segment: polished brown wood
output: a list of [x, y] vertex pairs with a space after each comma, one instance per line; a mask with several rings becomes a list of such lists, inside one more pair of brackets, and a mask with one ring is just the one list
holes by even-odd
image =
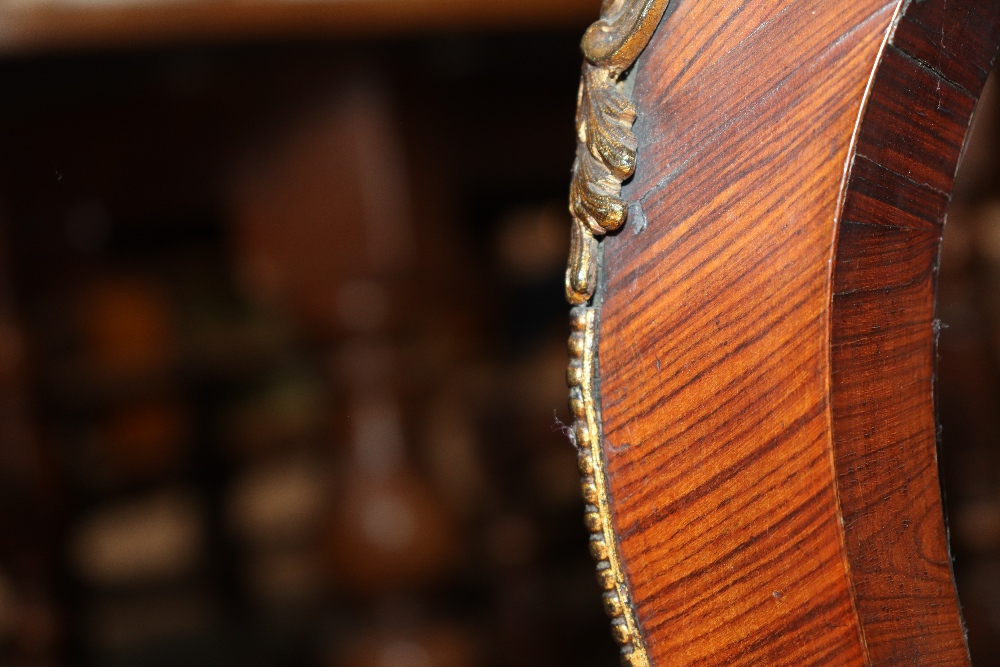
[[833, 435], [838, 487], [855, 602], [872, 665], [963, 664], [968, 658], [957, 603], [941, 504], [933, 394], [935, 351], [934, 291], [942, 229], [963, 142], [1000, 40], [997, 2], [914, 2], [906, 7], [882, 55], [860, 127], [839, 228], [834, 270], [831, 326]]
[[933, 300], [938, 248], [954, 172], [974, 106], [997, 51], [1000, 4], [995, 0], [762, 0], [748, 4], [716, 0], [675, 0], [634, 72], [638, 147], [637, 172], [622, 192], [632, 206], [631, 223], [604, 242], [604, 273], [599, 291], [601, 405], [612, 512], [638, 621], [654, 665], [962, 665], [968, 655], [951, 573], [937, 472], [933, 395], [934, 343]]

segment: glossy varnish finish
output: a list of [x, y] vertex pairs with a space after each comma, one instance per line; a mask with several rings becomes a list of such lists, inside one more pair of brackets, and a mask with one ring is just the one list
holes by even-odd
[[931, 382], [933, 371], [933, 280], [941, 227], [961, 142], [996, 46], [997, 2], [762, 0], [746, 4], [711, 0], [675, 0], [634, 72], [639, 166], [622, 193], [633, 204], [631, 222], [604, 242], [604, 278], [599, 292], [601, 408], [612, 511], [638, 620], [654, 665], [960, 665], [968, 660], [948, 560], [937, 479]]
[[935, 276], [944, 218], [962, 145], [975, 106], [996, 53], [999, 3], [975, 0], [911, 3], [905, 10], [882, 57], [860, 129], [839, 231], [834, 272], [832, 320], [832, 402], [837, 477], [856, 603], [873, 665], [958, 665], [969, 662], [955, 594], [944, 525], [938, 476], [933, 396]]

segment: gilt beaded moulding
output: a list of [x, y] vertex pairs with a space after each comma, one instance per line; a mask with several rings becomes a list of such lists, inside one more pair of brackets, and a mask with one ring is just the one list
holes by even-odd
[[610, 508], [602, 443], [597, 366], [597, 311], [592, 302], [598, 277], [599, 238], [623, 226], [628, 215], [628, 206], [621, 196], [622, 182], [634, 174], [637, 144], [632, 128], [637, 112], [628, 95], [627, 73], [652, 36], [670, 0], [604, 0], [600, 19], [588, 28], [581, 43], [584, 56], [576, 122], [578, 144], [570, 193], [572, 221], [570, 254], [566, 274], [566, 297], [574, 307], [571, 312], [570, 361], [567, 378], [570, 389], [570, 408], [574, 419], [571, 437], [577, 446], [585, 507], [585, 522], [590, 532], [590, 550], [597, 563], [598, 580], [603, 592], [604, 607], [612, 620], [612, 634], [621, 647], [622, 663], [628, 667], [650, 667], [648, 655], [632, 608], [628, 585], [620, 560]]

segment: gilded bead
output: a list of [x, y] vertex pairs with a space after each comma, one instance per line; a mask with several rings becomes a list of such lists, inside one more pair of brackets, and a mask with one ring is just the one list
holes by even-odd
[[569, 365], [566, 376], [567, 380], [567, 385], [571, 387], [581, 385], [583, 381], [583, 369], [579, 364], [574, 362]]
[[579, 387], [575, 386], [570, 388], [569, 395], [569, 405], [570, 411], [574, 418], [582, 420], [586, 418], [586, 406], [582, 392]]
[[626, 645], [630, 643], [631, 639], [631, 634], [628, 627], [623, 618], [618, 618], [611, 623], [612, 634], [616, 642], [620, 645]]
[[612, 618], [616, 618], [622, 616], [624, 612], [618, 593], [614, 591], [610, 591], [605, 593], [604, 593], [602, 598], [604, 609], [608, 616]]
[[580, 447], [577, 458], [579, 471], [584, 475], [590, 475], [594, 473], [594, 468], [590, 448], [586, 448]]
[[582, 331], [586, 328], [587, 314], [587, 309], [584, 307], [575, 307], [570, 310], [570, 326], [573, 331]]
[[599, 495], [596, 486], [591, 478], [591, 480], [586, 480], [581, 484], [582, 495], [584, 500], [589, 503], [595, 504], [599, 502]]
[[607, 560], [608, 556], [608, 551], [607, 546], [602, 535], [594, 534], [591, 538], [589, 545], [590, 553], [596, 561]]
[[582, 358], [585, 350], [585, 341], [584, 334], [575, 331], [569, 338], [568, 343], [568, 350], [571, 358], [576, 359]]
[[608, 562], [603, 562], [598, 565], [597, 577], [599, 585], [602, 590], [609, 591], [614, 590], [617, 582]]
[[621, 651], [621, 662], [624, 667], [648, 667], [641, 659], [639, 653], [630, 647], [627, 647]]

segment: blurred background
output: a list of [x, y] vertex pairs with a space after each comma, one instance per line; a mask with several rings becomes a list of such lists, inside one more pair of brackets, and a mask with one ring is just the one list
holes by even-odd
[[939, 450], [955, 573], [974, 665], [986, 667], [1000, 665], [1000, 92], [995, 72], [989, 80], [976, 112], [955, 183], [955, 188], [945, 227], [938, 284], [937, 316], [940, 329], [936, 401], [939, 414]]
[[597, 0], [346, 0], [335, 2], [18, 2], [0, 4], [0, 665], [440, 667], [615, 665], [618, 657], [601, 605], [583, 521], [575, 453], [558, 426], [566, 417], [567, 310], [561, 287], [569, 227], [566, 198], [575, 145], [573, 122], [580, 63], [579, 36], [599, 11]]
[[[586, 546], [574, 453], [563, 435], [567, 323], [561, 284], [569, 224], [566, 208], [581, 32], [598, 13], [598, 0], [256, 0], [4, 0], [0, 13], [0, 665], [59, 666], [584, 667], [618, 664]], [[976, 665], [1000, 665], [1000, 99], [990, 83], [956, 188], [940, 273], [940, 392], [944, 467], [958, 579]]]

